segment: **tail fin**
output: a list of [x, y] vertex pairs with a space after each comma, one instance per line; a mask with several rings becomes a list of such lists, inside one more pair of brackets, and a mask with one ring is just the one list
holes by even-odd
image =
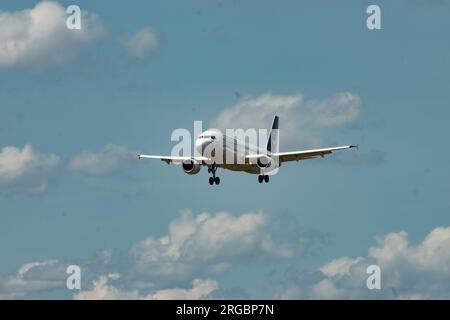
[[269, 135], [266, 148], [268, 152], [274, 153], [278, 153], [279, 151], [279, 117], [275, 115], [273, 122]]

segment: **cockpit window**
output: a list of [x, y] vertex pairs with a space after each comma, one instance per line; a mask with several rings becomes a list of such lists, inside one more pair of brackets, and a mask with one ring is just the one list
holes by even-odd
[[211, 140], [212, 138], [213, 140], [217, 138], [215, 136], [211, 136]]

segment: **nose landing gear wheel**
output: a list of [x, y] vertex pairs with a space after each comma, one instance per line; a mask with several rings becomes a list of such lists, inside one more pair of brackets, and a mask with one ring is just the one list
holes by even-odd
[[219, 185], [220, 183], [220, 178], [219, 177], [215, 177], [214, 181], [216, 185]]
[[209, 180], [209, 184], [211, 185], [215, 184], [213, 183], [215, 182], [213, 177], [210, 177]]

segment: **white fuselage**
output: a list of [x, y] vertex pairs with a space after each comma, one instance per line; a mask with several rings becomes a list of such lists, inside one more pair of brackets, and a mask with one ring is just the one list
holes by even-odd
[[209, 129], [201, 134], [196, 140], [195, 145], [196, 151], [202, 156], [211, 159], [212, 163], [219, 167], [235, 171], [244, 171], [250, 173], [258, 174], [271, 171], [275, 168], [272, 167], [263, 168], [259, 166], [258, 167], [257, 158], [245, 158], [250, 154], [258, 154], [270, 156], [267, 150], [255, 146], [249, 143], [221, 133], [221, 131], [216, 129]]

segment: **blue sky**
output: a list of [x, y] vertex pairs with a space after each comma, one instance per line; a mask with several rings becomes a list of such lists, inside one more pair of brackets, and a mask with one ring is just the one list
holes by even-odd
[[[2, 1], [0, 18], [0, 41], [24, 44], [25, 54], [17, 49], [15, 60], [5, 54], [6, 47], [0, 48], [0, 151], [0, 220], [0, 297], [71, 297], [75, 294], [65, 289], [64, 275], [55, 265], [81, 264], [87, 269], [82, 289], [95, 298], [96, 288], [90, 280], [103, 279], [116, 295], [137, 291], [157, 297], [161, 290], [188, 289], [196, 278], [215, 282], [206, 284], [208, 295], [261, 297], [392, 297], [390, 289], [377, 293], [367, 291], [365, 284], [319, 271], [321, 267], [342, 257], [365, 257], [365, 263], [374, 262], [385, 268], [387, 285], [395, 272], [406, 275], [397, 285], [402, 297], [450, 297], [450, 287], [432, 289], [433, 281], [448, 282], [449, 253], [438, 259], [423, 239], [429, 236], [442, 245], [438, 248], [450, 248], [448, 185], [450, 152], [447, 147], [450, 85], [449, 1], [399, 1], [350, 1], [339, 5], [325, 1], [129, 1], [75, 1], [90, 18], [78, 39], [58, 25], [57, 15], [46, 15], [46, 10], [60, 10], [75, 2], [63, 2], [43, 10], [43, 17], [56, 20], [55, 30], [29, 41], [11, 27], [16, 23], [29, 31], [25, 16], [39, 1]], [[220, 172], [221, 185], [212, 188], [207, 182], [206, 170], [189, 177], [178, 167], [134, 158], [136, 153], [169, 154], [174, 143], [169, 138], [175, 128], [193, 128], [193, 120], [204, 120], [205, 126], [217, 122], [223, 112], [264, 95], [286, 97], [300, 95], [313, 106], [327, 100], [331, 109], [338, 93], [348, 93], [357, 98], [357, 114], [333, 126], [303, 126], [284, 139], [288, 148], [321, 142], [326, 144], [359, 144], [359, 150], [301, 163], [287, 163], [267, 186], [258, 184], [255, 176], [227, 171]], [[192, 270], [175, 281], [162, 280], [145, 262], [140, 270], [131, 249], [144, 239], [166, 236], [171, 221], [179, 221], [182, 210], [193, 212], [191, 218], [206, 211], [213, 222], [219, 211], [242, 227], [238, 218], [250, 213], [253, 234], [238, 234], [225, 245], [219, 244], [212, 260], [203, 261], [222, 268], [215, 273], [195, 263], [183, 261]], [[21, 289], [8, 284], [23, 264], [54, 259], [59, 262], [37, 267], [59, 280], [35, 292], [26, 285], [41, 273], [30, 274]], [[22, 151], [30, 144], [33, 161], [24, 163], [15, 177], [5, 149]], [[366, 29], [366, 7], [375, 2], [382, 11], [382, 30]], [[283, 259], [260, 247], [268, 235], [276, 245], [285, 245], [294, 252]], [[111, 157], [111, 164], [88, 163], [84, 168], [70, 165], [88, 152], [91, 157]], [[236, 253], [240, 235], [253, 239], [246, 252]], [[99, 267], [98, 255], [111, 248], [113, 261]], [[144, 56], [136, 57], [137, 47], [127, 46], [133, 38], [142, 41]], [[281, 146], [283, 150], [283, 126], [294, 121], [281, 115]], [[134, 286], [137, 281], [155, 285], [146, 291]], [[350, 274], [359, 272], [358, 262], [347, 263]], [[156, 39], [155, 43], [138, 36], [140, 29]], [[52, 51], [64, 54], [63, 63], [55, 63]], [[410, 237], [406, 250], [397, 241], [404, 240], [403, 229]], [[427, 285], [414, 284], [411, 275], [420, 276]], [[385, 255], [373, 255], [368, 248], [382, 248]], [[394, 248], [395, 263], [386, 257], [390, 248]], [[202, 245], [187, 252], [206, 253]], [[422, 256], [436, 263], [423, 267]], [[317, 284], [308, 274], [321, 273]], [[248, 127], [255, 125], [244, 109]], [[290, 279], [291, 271], [307, 275]], [[141, 254], [147, 256], [151, 250], [143, 245]], [[201, 238], [198, 229], [189, 240]], [[108, 275], [120, 272], [120, 281]], [[365, 275], [357, 274], [352, 279], [363, 279]], [[292, 114], [301, 119], [301, 110]], [[180, 261], [172, 261], [178, 271]]]

